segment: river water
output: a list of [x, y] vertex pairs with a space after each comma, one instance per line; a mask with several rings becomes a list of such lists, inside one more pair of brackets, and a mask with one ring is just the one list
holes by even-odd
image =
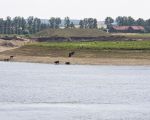
[[150, 120], [150, 66], [103, 66], [97, 65], [93, 66], [83, 65], [58, 65], [44, 64], [26, 63], [0, 62], [0, 118], [3, 120]]

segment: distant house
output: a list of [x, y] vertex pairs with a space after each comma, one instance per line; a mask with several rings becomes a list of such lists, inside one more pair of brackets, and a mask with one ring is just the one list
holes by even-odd
[[143, 26], [112, 26], [109, 30], [109, 32], [116, 32], [129, 33], [143, 33], [145, 30]]

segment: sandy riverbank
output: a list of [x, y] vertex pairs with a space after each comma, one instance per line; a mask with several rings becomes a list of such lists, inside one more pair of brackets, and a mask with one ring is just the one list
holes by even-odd
[[[73, 57], [75, 58], [58, 57], [43, 57], [27, 56], [15, 56], [13, 60], [9, 61], [12, 62], [22, 62], [39, 63], [43, 63], [54, 64], [54, 60], [55, 61], [59, 60], [60, 62], [60, 64], [65, 64], [65, 62], [70, 62], [71, 64], [88, 65], [150, 65], [150, 60], [146, 59], [133, 59], [127, 58], [129, 59], [113, 58], [77, 58]], [[3, 59], [9, 58], [9, 56], [1, 55], [0, 56], [0, 60], [3, 61]]]
[[71, 64], [88, 65], [150, 65], [150, 50], [101, 50], [83, 49], [76, 49], [75, 51], [75, 55], [69, 59], [68, 54], [71, 50], [69, 49], [53, 49], [45, 47], [29, 46], [23, 46], [31, 42], [30, 40], [26, 40], [22, 41], [14, 40], [8, 41], [0, 40], [0, 61], [4, 61], [4, 59], [9, 59], [13, 54], [14, 58], [9, 61], [16, 62], [24, 62], [39, 63], [43, 63], [54, 64], [54, 61], [60, 61], [60, 64], [65, 64], [65, 62], [70, 62]]

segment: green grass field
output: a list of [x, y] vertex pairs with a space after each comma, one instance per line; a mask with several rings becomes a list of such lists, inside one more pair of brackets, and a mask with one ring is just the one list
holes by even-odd
[[150, 50], [150, 41], [121, 41], [109, 42], [111, 41], [107, 42], [102, 41], [100, 42], [42, 42], [38, 43], [30, 44], [27, 46], [34, 47], [42, 47], [58, 49], [84, 49], [82, 50], [86, 49], [91, 50], [89, 49], [94, 50]]

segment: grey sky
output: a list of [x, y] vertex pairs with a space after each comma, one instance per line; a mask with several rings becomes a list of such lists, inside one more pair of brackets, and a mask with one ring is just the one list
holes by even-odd
[[107, 16], [111, 16], [115, 18], [117, 16], [133, 16], [135, 19], [140, 17], [145, 19], [150, 18], [149, 12], [150, 10], [149, 4], [150, 6], [150, 0], [0, 0], [1, 5], [0, 10], [0, 17], [6, 18], [4, 17], [8, 16], [12, 16], [10, 17], [19, 16], [27, 17], [30, 16], [34, 16], [42, 18], [49, 18], [53, 16], [55, 17], [57, 16], [63, 18], [66, 16], [68, 16], [71, 18], [75, 19], [79, 19], [87, 17], [91, 17], [96, 18], [99, 20], [103, 20]]

